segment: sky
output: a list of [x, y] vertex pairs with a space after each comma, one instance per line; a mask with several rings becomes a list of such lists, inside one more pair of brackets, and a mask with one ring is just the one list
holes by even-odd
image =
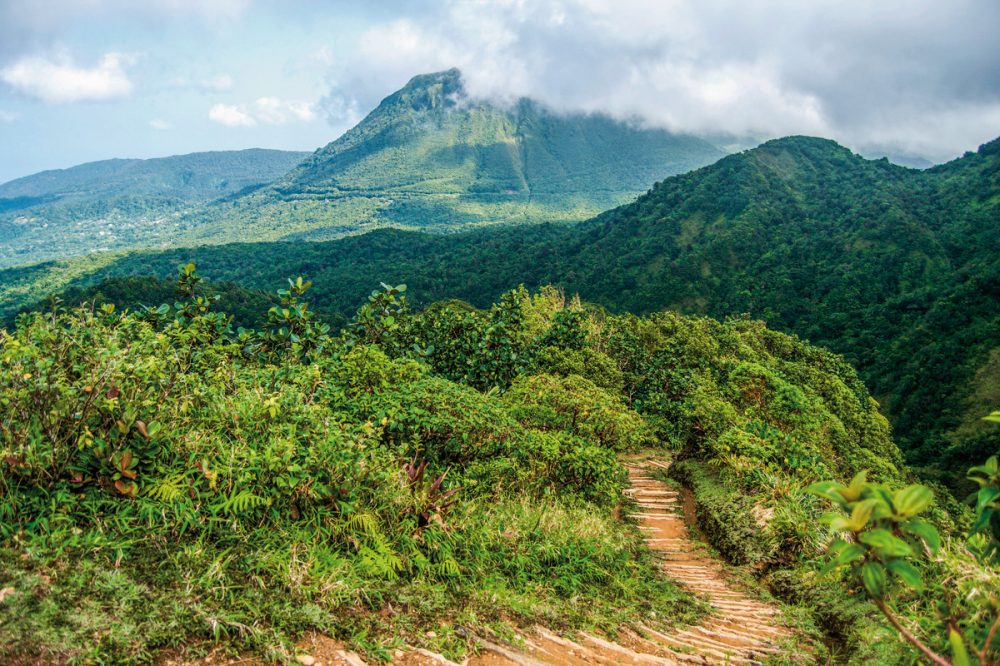
[[377, 2], [311, 0], [0, 0], [0, 182], [42, 170], [115, 157], [142, 157], [255, 147], [313, 150], [333, 140], [414, 75], [459, 67], [471, 95], [505, 101], [528, 95], [559, 111], [604, 113], [633, 122], [740, 144], [793, 133], [830, 137], [866, 155], [889, 154], [943, 162], [1000, 135], [1000, 3], [996, 0], [808, 0], [691, 0], [381, 0]]

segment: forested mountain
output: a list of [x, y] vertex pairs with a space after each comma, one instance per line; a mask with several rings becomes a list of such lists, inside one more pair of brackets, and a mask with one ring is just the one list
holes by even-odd
[[159, 247], [172, 239], [177, 216], [192, 206], [259, 186], [279, 178], [304, 159], [309, 153], [258, 149], [237, 151], [208, 152], [151, 159], [115, 159], [83, 164], [72, 168], [46, 171], [0, 184], [0, 266], [79, 255], [98, 250]]
[[186, 219], [188, 241], [327, 239], [384, 226], [430, 230], [450, 230], [489, 224], [581, 220], [633, 198], [655, 180], [710, 164], [725, 153], [702, 139], [634, 126], [600, 115], [555, 113], [526, 98], [506, 106], [468, 96], [458, 70], [454, 70], [418, 76], [386, 99], [353, 129], [318, 151], [273, 186], [204, 209]]
[[957, 160], [926, 171], [909, 170], [883, 160], [867, 161], [831, 141], [791, 136], [724, 159], [709, 167], [662, 181], [641, 199], [578, 226], [547, 225], [439, 236], [388, 230], [333, 242], [235, 245], [120, 256], [0, 272], [9, 317], [13, 307], [68, 284], [92, 284], [109, 275], [172, 274], [177, 264], [194, 258], [209, 278], [233, 281], [247, 288], [274, 289], [289, 275], [305, 274], [316, 281], [314, 302], [320, 311], [348, 313], [365, 297], [373, 280], [406, 281], [418, 302], [455, 296], [482, 306], [511, 285], [554, 283], [615, 311], [647, 312], [665, 307], [722, 317], [744, 312], [844, 354], [857, 368], [892, 419], [901, 445], [925, 473], [953, 481], [955, 470], [997, 446], [996, 434], [978, 420], [997, 396], [1000, 337], [1000, 210], [1000, 140]]
[[601, 115], [556, 114], [525, 98], [506, 107], [467, 96], [457, 70], [419, 76], [385, 100], [353, 129], [305, 159], [309, 154], [261, 150], [207, 153], [148, 160], [111, 160], [28, 176], [0, 186], [0, 267], [77, 256], [96, 251], [194, 245], [201, 243], [290, 239], [331, 239], [384, 226], [447, 231], [489, 224], [582, 220], [634, 198], [657, 179], [710, 164], [725, 153], [702, 139], [633, 126]]

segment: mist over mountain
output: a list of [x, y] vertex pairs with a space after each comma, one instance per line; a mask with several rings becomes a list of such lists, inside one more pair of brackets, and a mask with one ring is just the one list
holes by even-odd
[[558, 114], [526, 98], [504, 105], [468, 97], [457, 69], [414, 77], [405, 87], [383, 100], [364, 120], [335, 141], [322, 148], [271, 187], [205, 209], [184, 219], [190, 227], [186, 242], [233, 240], [327, 239], [384, 226], [437, 231], [452, 231], [481, 225], [577, 221], [624, 202], [645, 191], [654, 180], [709, 164], [725, 153], [698, 137], [671, 134], [663, 130], [646, 129], [596, 114]]
[[259, 150], [199, 154], [151, 160], [112, 160], [33, 175], [0, 186], [0, 266], [81, 255], [87, 252], [250, 240], [329, 239], [381, 227], [450, 231], [484, 225], [579, 221], [636, 197], [657, 179], [709, 164], [725, 153], [702, 139], [639, 127], [600, 115], [555, 113], [526, 98], [506, 107], [468, 97], [457, 69], [440, 73], [418, 76], [379, 105], [353, 129], [311, 155]]

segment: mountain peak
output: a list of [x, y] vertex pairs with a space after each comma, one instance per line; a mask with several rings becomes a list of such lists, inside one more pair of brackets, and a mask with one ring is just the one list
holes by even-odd
[[401, 90], [407, 90], [424, 89], [439, 85], [452, 89], [458, 89], [462, 88], [462, 72], [457, 68], [450, 68], [450, 69], [442, 71], [416, 75], [412, 77]]
[[838, 154], [842, 156], [849, 156], [854, 155], [850, 150], [833, 140], [819, 137], [804, 135], [791, 135], [770, 140], [751, 150], [751, 152], [772, 152], [787, 151], [809, 155], [832, 154]]
[[404, 87], [384, 100], [382, 105], [403, 105], [418, 111], [456, 106], [459, 102], [467, 97], [460, 70], [454, 68], [444, 71], [414, 76], [407, 83]]

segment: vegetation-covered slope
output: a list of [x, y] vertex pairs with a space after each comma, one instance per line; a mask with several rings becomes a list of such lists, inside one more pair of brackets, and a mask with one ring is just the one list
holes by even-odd
[[[618, 516], [626, 474], [616, 455], [646, 446], [732, 467], [768, 510], [784, 511], [760, 534], [760, 551], [779, 567], [792, 552], [812, 552], [800, 534], [819, 506], [794, 490], [827, 474], [845, 476], [867, 467], [880, 481], [900, 480], [899, 453], [889, 438], [887, 425], [851, 368], [838, 357], [745, 319], [724, 323], [672, 314], [608, 316], [564, 299], [557, 290], [512, 291], [486, 311], [450, 301], [412, 313], [396, 288], [373, 294], [341, 337], [330, 338], [300, 298], [307, 284], [294, 282], [257, 333], [234, 333], [185, 267], [177, 304], [130, 315], [110, 306], [32, 315], [0, 340], [0, 590], [0, 657], [135, 662], [166, 646], [209, 638], [287, 658], [290, 641], [309, 627], [349, 640], [365, 651], [386, 655], [397, 639], [459, 653], [471, 645], [456, 626], [480, 626], [497, 620], [613, 630], [626, 621], [661, 627], [697, 618], [705, 609], [659, 574], [638, 530]], [[804, 631], [826, 631], [804, 615]], [[751, 476], [739, 461], [756, 459]]]
[[150, 248], [164, 245], [173, 238], [175, 221], [180, 212], [200, 203], [256, 187], [282, 177], [309, 153], [256, 149], [241, 151], [210, 152], [151, 159], [118, 159], [89, 163], [67, 169], [47, 171], [0, 184], [0, 266], [80, 255], [99, 250], [127, 248]]
[[209, 207], [183, 221], [190, 229], [187, 241], [328, 239], [383, 226], [447, 231], [486, 224], [581, 220], [633, 198], [657, 179], [706, 165], [722, 156], [721, 150], [698, 138], [639, 128], [601, 115], [556, 114], [524, 98], [508, 107], [467, 96], [457, 70], [419, 76], [385, 100], [353, 129], [317, 152], [275, 185], [233, 200]]
[[514, 284], [558, 284], [612, 310], [646, 312], [665, 307], [717, 316], [743, 311], [844, 354], [860, 371], [893, 420], [900, 443], [925, 473], [951, 483], [1000, 444], [979, 418], [995, 402], [1000, 341], [1000, 209], [1000, 143], [994, 142], [953, 162], [923, 172], [859, 158], [831, 141], [795, 137], [771, 142], [698, 171], [668, 179], [635, 202], [575, 227], [542, 226], [437, 237], [389, 230], [334, 242], [238, 245], [123, 257], [100, 256], [67, 265], [48, 265], [0, 273], [8, 315], [42, 285], [55, 290], [70, 282], [91, 283], [111, 274], [170, 274], [177, 264], [194, 257], [206, 267], [206, 276], [260, 289], [288, 274], [305, 273], [316, 279], [315, 301], [320, 311], [349, 314], [367, 294], [369, 276], [408, 283], [415, 298], [424, 302], [454, 296], [482, 306]]
[[111, 160], [32, 175], [0, 186], [0, 267], [82, 255], [88, 252], [227, 242], [290, 239], [329, 239], [384, 226], [447, 231], [486, 224], [582, 220], [631, 199], [657, 179], [709, 164], [724, 153], [702, 139], [632, 126], [601, 115], [555, 114], [526, 99], [506, 107], [467, 97], [457, 69], [442, 73], [419, 76], [385, 100], [357, 126], [304, 160], [308, 154], [263, 150], [205, 153], [148, 160]]

